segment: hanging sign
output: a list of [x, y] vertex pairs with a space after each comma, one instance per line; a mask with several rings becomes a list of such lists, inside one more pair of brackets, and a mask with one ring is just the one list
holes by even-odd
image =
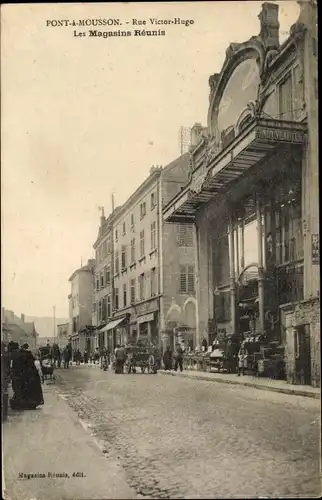
[[319, 239], [319, 234], [312, 234], [311, 246], [312, 250], [312, 265], [319, 265], [320, 261]]

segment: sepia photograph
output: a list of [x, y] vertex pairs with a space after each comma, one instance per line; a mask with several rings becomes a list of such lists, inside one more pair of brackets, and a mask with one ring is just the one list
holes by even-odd
[[316, 0], [248, 1], [21, 3], [6, 3], [1, 6], [1, 202], [2, 218], [1, 365], [2, 497], [6, 500], [62, 500], [268, 498], [319, 498], [321, 494], [321, 401], [318, 92], [318, 33]]

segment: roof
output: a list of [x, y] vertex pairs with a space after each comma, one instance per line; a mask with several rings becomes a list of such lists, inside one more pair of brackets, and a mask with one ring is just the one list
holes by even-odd
[[86, 272], [91, 272], [94, 266], [90, 265], [86, 264], [88, 265], [82, 266], [84, 267], [79, 268], [73, 272], [73, 273], [70, 277], [68, 281], [72, 281], [75, 276], [79, 273]]

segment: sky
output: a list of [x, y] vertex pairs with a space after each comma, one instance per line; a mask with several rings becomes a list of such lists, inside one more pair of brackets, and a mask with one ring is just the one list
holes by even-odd
[[[180, 155], [179, 132], [181, 126], [191, 127], [196, 121], [206, 125], [209, 97], [208, 77], [220, 71], [228, 45], [232, 42], [242, 42], [259, 33], [259, 14], [262, 2], [226, 2], [80, 4], [2, 5], [1, 27], [2, 57], [1, 65], [2, 147], [2, 305], [18, 313], [35, 316], [51, 316], [55, 305], [57, 317], [68, 317], [69, 276], [83, 263], [94, 256], [93, 245], [97, 235], [101, 206], [105, 206], [105, 216], [111, 211], [111, 196], [114, 192], [116, 205], [121, 205], [148, 175], [151, 165], [166, 165]], [[127, 29], [153, 29], [149, 26], [132, 26], [133, 19], [146, 20], [155, 17], [166, 20], [176, 17], [195, 22], [189, 25], [156, 26], [167, 31], [166, 36], [153, 37], [141, 36], [104, 38], [74, 36], [74, 32], [88, 32], [88, 28], [47, 26], [47, 21], [70, 19], [119, 18]], [[299, 8], [295, 1], [276, 2], [280, 7], [280, 42], [286, 38], [290, 27], [298, 18]], [[116, 30], [121, 27], [115, 26], [100, 30]]]

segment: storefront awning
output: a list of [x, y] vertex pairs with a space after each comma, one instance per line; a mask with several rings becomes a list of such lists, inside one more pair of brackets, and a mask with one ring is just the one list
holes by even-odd
[[231, 182], [236, 180], [266, 157], [273, 153], [281, 144], [301, 145], [304, 143], [308, 124], [268, 119], [260, 119], [253, 122], [244, 130], [225, 148], [216, 155], [208, 165], [203, 164], [192, 173], [189, 185], [178, 194], [163, 210], [164, 220], [168, 222], [193, 222], [197, 211], [204, 204], [211, 200]]
[[122, 318], [117, 319], [110, 322], [98, 331], [101, 333], [103, 332], [112, 330], [118, 326], [120, 326], [122, 322], [126, 319], [126, 317], [122, 317]]

